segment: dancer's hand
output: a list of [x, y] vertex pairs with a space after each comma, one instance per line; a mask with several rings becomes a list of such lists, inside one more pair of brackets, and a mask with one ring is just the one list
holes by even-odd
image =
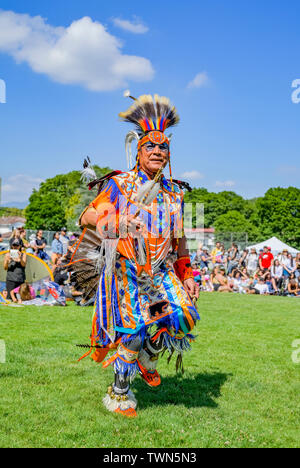
[[183, 284], [184, 286], [191, 298], [192, 300], [194, 297], [198, 299], [199, 295], [199, 286], [195, 281], [193, 278], [189, 278], [185, 280], [184, 279]]
[[135, 216], [132, 214], [131, 214], [127, 216], [127, 227], [128, 231], [132, 236], [133, 237], [138, 237], [142, 234], [145, 227], [141, 219], [137, 217], [133, 217]]

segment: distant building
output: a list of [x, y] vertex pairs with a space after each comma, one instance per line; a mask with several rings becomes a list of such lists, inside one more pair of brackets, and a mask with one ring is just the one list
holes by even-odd
[[19, 227], [23, 227], [26, 223], [26, 219], [18, 216], [11, 216], [9, 217], [0, 217], [0, 233], [4, 239], [5, 238], [10, 237], [11, 234], [13, 230]]
[[199, 247], [200, 244], [209, 248], [211, 248], [214, 246], [215, 236], [215, 228], [186, 228], [185, 233], [187, 240], [188, 247], [190, 251], [196, 251]]

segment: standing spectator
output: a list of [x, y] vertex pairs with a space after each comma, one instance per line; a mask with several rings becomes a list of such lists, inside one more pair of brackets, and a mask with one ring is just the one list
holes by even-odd
[[242, 267], [246, 267], [248, 255], [249, 252], [248, 249], [244, 249], [242, 254], [239, 260], [239, 265], [240, 269]]
[[26, 250], [29, 246], [30, 247], [28, 240], [26, 238], [26, 230], [24, 228], [20, 228], [20, 238], [22, 241], [24, 247]]
[[233, 243], [230, 249], [228, 251], [228, 274], [230, 274], [234, 268], [236, 268], [238, 265], [238, 248], [237, 244]]
[[260, 269], [266, 272], [270, 270], [274, 257], [272, 253], [271, 252], [271, 248], [266, 246], [265, 246], [263, 250], [263, 252], [259, 257], [259, 263]]
[[28, 246], [26, 250], [27, 253], [31, 253], [32, 254], [37, 255], [36, 237], [36, 235], [35, 234], [31, 234], [29, 238], [29, 241]]
[[8, 299], [11, 299], [11, 291], [19, 286], [25, 282], [25, 270], [27, 257], [25, 252], [22, 252], [22, 243], [20, 239], [14, 239], [12, 243], [10, 251], [5, 255], [4, 262], [4, 268], [7, 272], [6, 281], [6, 289], [8, 293]]
[[66, 235], [67, 233], [67, 228], [63, 227], [61, 230], [59, 239], [63, 246], [63, 255], [64, 257], [67, 253], [68, 252], [69, 240], [68, 236]]
[[48, 255], [45, 251], [46, 243], [47, 245], [46, 240], [43, 236], [43, 231], [38, 229], [35, 241], [36, 247], [36, 256], [45, 261], [47, 261], [49, 260], [49, 256]]
[[221, 243], [218, 241], [216, 244], [215, 248], [211, 251], [212, 262], [214, 265], [218, 265], [222, 264], [222, 254]]
[[252, 248], [250, 253], [247, 258], [246, 263], [247, 270], [250, 276], [254, 276], [255, 272], [257, 271], [258, 265], [258, 261], [259, 257], [257, 253], [255, 248]]
[[61, 258], [63, 254], [63, 245], [61, 241], [60, 240], [60, 233], [58, 232], [56, 232], [53, 237], [52, 246], [51, 244], [52, 253], [51, 258], [53, 265], [57, 265], [56, 264], [59, 258]]
[[208, 270], [208, 263], [212, 258], [209, 254], [208, 252], [208, 248], [207, 247], [203, 247], [197, 255], [197, 260], [198, 260], [200, 264], [200, 268], [203, 269]]
[[10, 238], [9, 241], [10, 248], [12, 248], [12, 245], [15, 240], [17, 240], [21, 242], [21, 246], [23, 249], [23, 242], [21, 238], [21, 236], [20, 229], [18, 228], [16, 229], [14, 229]]

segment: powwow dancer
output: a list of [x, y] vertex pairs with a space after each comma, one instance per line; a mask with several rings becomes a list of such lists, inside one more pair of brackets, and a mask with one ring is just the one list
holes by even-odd
[[[135, 101], [128, 110], [119, 114], [120, 118], [135, 125], [135, 130], [128, 133], [125, 142], [128, 164], [132, 166], [131, 144], [134, 139], [138, 140], [136, 162], [134, 169], [124, 173], [116, 171], [103, 178], [90, 182], [90, 188], [98, 184], [98, 197], [85, 209], [80, 218], [80, 224], [84, 229], [71, 261], [73, 271], [80, 286], [94, 288], [97, 280], [97, 289], [91, 336], [91, 348], [83, 357], [94, 351], [91, 357], [97, 362], [103, 362], [102, 366], [114, 365], [114, 380], [102, 402], [108, 410], [130, 417], [136, 416], [137, 401], [129, 386], [138, 372], [149, 386], [157, 387], [162, 382], [156, 369], [159, 353], [166, 350], [171, 354], [178, 353], [176, 367], [182, 367], [182, 353], [189, 348], [193, 337], [190, 333], [199, 317], [194, 302], [200, 293], [194, 279], [182, 226], [183, 216], [183, 193], [178, 182], [172, 180], [169, 149], [171, 134], [167, 137], [164, 132], [168, 128], [178, 123], [179, 119], [176, 109], [166, 97], [143, 95], [136, 99], [126, 93]], [[166, 259], [172, 248], [178, 257], [173, 266]], [[163, 171], [168, 162], [170, 170], [170, 181], [164, 177]], [[112, 350], [113, 354], [105, 360], [107, 353]], [[92, 169], [87, 166], [86, 173]], [[97, 274], [94, 265], [99, 269]]]

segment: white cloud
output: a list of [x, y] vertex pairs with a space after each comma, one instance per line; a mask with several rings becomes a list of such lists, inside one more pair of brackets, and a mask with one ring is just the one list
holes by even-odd
[[181, 174], [180, 177], [190, 179], [199, 179], [205, 177], [199, 171], [193, 170], [195, 171], [186, 171]]
[[191, 89], [192, 88], [198, 88], [206, 86], [209, 82], [209, 79], [207, 74], [204, 70], [204, 72], [199, 73], [195, 76], [193, 80], [188, 83], [187, 88]]
[[217, 181], [215, 182], [215, 186], [220, 187], [231, 187], [235, 186], [236, 183], [235, 182], [231, 180], [226, 180], [228, 181]]
[[67, 84], [77, 84], [94, 91], [107, 91], [127, 87], [128, 80], [143, 81], [153, 79], [154, 72], [151, 62], [146, 58], [122, 53], [122, 44], [115, 36], [111, 35], [101, 23], [94, 21], [89, 17], [84, 17], [71, 23], [68, 27], [57, 27], [47, 24], [45, 19], [39, 16], [33, 17], [26, 14], [17, 14], [11, 11], [0, 10], [0, 52], [5, 52], [12, 56], [18, 63], [25, 62], [36, 72], [45, 74], [55, 81]]
[[23, 202], [27, 201], [32, 192], [35, 187], [37, 190], [39, 186], [43, 179], [35, 177], [28, 175], [18, 174], [2, 180], [2, 204], [13, 202]]
[[113, 18], [113, 22], [115, 26], [127, 31], [131, 32], [135, 34], [143, 34], [145, 33], [150, 29], [142, 23], [139, 19], [135, 17], [133, 21], [125, 20], [124, 20], [120, 18]]

